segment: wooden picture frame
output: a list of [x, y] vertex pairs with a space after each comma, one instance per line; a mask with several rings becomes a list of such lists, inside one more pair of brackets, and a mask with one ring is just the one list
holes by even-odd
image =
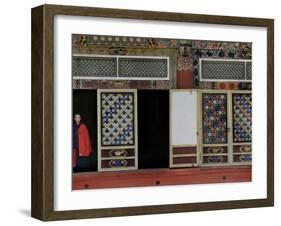
[[[32, 9], [32, 118], [32, 188], [31, 213], [32, 217], [45, 221], [58, 220], [90, 218], [122, 216], [181, 212], [243, 208], [273, 206], [274, 204], [274, 20], [270, 19], [218, 16], [175, 13], [131, 10], [99, 8], [53, 5], [42, 5]], [[83, 209], [59, 211], [54, 211], [54, 154], [53, 150], [54, 142], [54, 70], [54, 19], [55, 15], [62, 15], [95, 17], [133, 19], [178, 22], [198, 23], [224, 25], [233, 25], [263, 27], [267, 29], [267, 143], [267, 198], [229, 201], [204, 202], [196, 203], [183, 203], [163, 205], [124, 207], [119, 207], [91, 209]]]

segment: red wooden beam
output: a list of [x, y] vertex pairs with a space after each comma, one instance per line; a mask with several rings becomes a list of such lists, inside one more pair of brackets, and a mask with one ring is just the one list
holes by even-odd
[[193, 184], [237, 182], [248, 182], [252, 180], [252, 173], [251, 166], [229, 166], [227, 167], [205, 167], [195, 168], [173, 169], [146, 169], [129, 171], [109, 172], [98, 172], [76, 173], [73, 174], [72, 187], [73, 190], [84, 189], [110, 188], [127, 187], [151, 186], [168, 185]]

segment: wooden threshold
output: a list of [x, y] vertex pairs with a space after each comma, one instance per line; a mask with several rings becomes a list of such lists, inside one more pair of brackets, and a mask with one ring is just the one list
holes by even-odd
[[145, 169], [116, 172], [95, 172], [73, 173], [72, 184], [72, 190], [89, 189], [111, 188], [132, 187], [153, 186], [170, 185], [195, 184], [216, 183], [239, 182], [250, 182], [252, 179], [252, 170], [251, 166], [225, 166], [223, 167], [203, 167], [195, 168], [173, 169], [166, 168], [162, 169]]

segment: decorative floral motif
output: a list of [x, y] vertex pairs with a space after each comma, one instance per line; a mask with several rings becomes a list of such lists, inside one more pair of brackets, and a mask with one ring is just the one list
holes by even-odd
[[210, 163], [222, 163], [223, 161], [223, 157], [221, 156], [209, 156], [207, 160], [209, 164]]
[[241, 162], [250, 161], [252, 160], [252, 155], [241, 155], [239, 158], [239, 159]]
[[[227, 88], [222, 88], [214, 82], [199, 82], [199, 58], [226, 59], [252, 59], [252, 43], [238, 42], [212, 41], [180, 39], [167, 39], [159, 38], [137, 37], [114, 36], [98, 35], [89, 35], [75, 34], [72, 36], [74, 52], [81, 53], [90, 53], [94, 50], [106, 48], [106, 51], [100, 54], [119, 55], [128, 55], [130, 48], [151, 49], [176, 49], [178, 52], [178, 56], [177, 71], [192, 71], [192, 82], [190, 83], [193, 88], [210, 89], [240, 89], [244, 89], [251, 90], [251, 85], [244, 85], [246, 82], [242, 82], [237, 86], [231, 88], [231, 86], [224, 86]], [[250, 65], [247, 69], [247, 79], [251, 80]], [[175, 82], [172, 84], [168, 84], [169, 88], [176, 88], [169, 86], [177, 83]], [[152, 84], [150, 88], [156, 88]], [[104, 47], [102, 48], [96, 48], [98, 47]], [[166, 83], [170, 83], [167, 80]]]
[[194, 41], [193, 44], [192, 48], [197, 49], [202, 49], [219, 50], [225, 49], [240, 50], [251, 50], [252, 46], [251, 43], [245, 43], [229, 42], [211, 41], [202, 41], [196, 40], [198, 41]]
[[188, 70], [192, 70], [192, 51], [190, 46], [185, 45], [181, 45], [180, 47], [179, 45], [178, 62], [178, 69], [179, 71], [183, 70], [187, 71]]
[[234, 155], [233, 157], [233, 161], [236, 162], [243, 162], [248, 163], [252, 161], [252, 155], [250, 154], [245, 154], [247, 153], [239, 155]]
[[127, 48], [121, 47], [111, 47], [108, 49], [108, 53], [111, 55], [127, 55], [128, 51]]
[[241, 151], [239, 152], [251, 152], [251, 145], [247, 145], [245, 146], [240, 146], [239, 150]]
[[203, 123], [203, 143], [206, 144], [214, 144], [227, 143], [227, 102], [226, 94], [203, 94], [202, 97], [202, 101]]
[[214, 154], [223, 153], [224, 152], [224, 148], [222, 147], [210, 147], [207, 149], [207, 153], [210, 154]]
[[215, 89], [230, 90], [239, 90], [240, 88], [240, 84], [242, 83], [236, 82], [218, 82], [214, 83], [215, 85]]
[[75, 39], [74, 44], [77, 46], [86, 46], [90, 43], [88, 43], [89, 39], [87, 35], [83, 35], [79, 36]]
[[112, 157], [114, 157], [127, 156], [128, 152], [125, 150], [120, 150], [116, 149], [118, 150], [112, 150], [109, 152], [109, 156]]
[[191, 44], [192, 49], [220, 50], [251, 51], [252, 47], [251, 43], [230, 42], [210, 41], [197, 40], [179, 39], [172, 39], [156, 38], [136, 37], [116, 36], [94, 35], [84, 35], [74, 34], [73, 37], [74, 44], [77, 46], [95, 45], [102, 46], [108, 45], [115, 46], [137, 47], [156, 48], [176, 48], [180, 45]]
[[126, 167], [127, 163], [128, 162], [124, 159], [117, 159], [113, 160], [110, 160], [109, 162], [109, 166], [113, 168], [118, 167]]

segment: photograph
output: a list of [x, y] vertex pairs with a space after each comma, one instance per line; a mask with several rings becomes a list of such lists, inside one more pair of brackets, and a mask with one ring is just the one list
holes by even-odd
[[211, 40], [174, 39], [166, 38], [108, 36], [93, 34], [72, 34], [72, 108], [73, 122], [72, 149], [73, 159], [72, 190], [85, 189], [185, 184], [239, 182], [251, 181], [252, 139], [252, 43]]

